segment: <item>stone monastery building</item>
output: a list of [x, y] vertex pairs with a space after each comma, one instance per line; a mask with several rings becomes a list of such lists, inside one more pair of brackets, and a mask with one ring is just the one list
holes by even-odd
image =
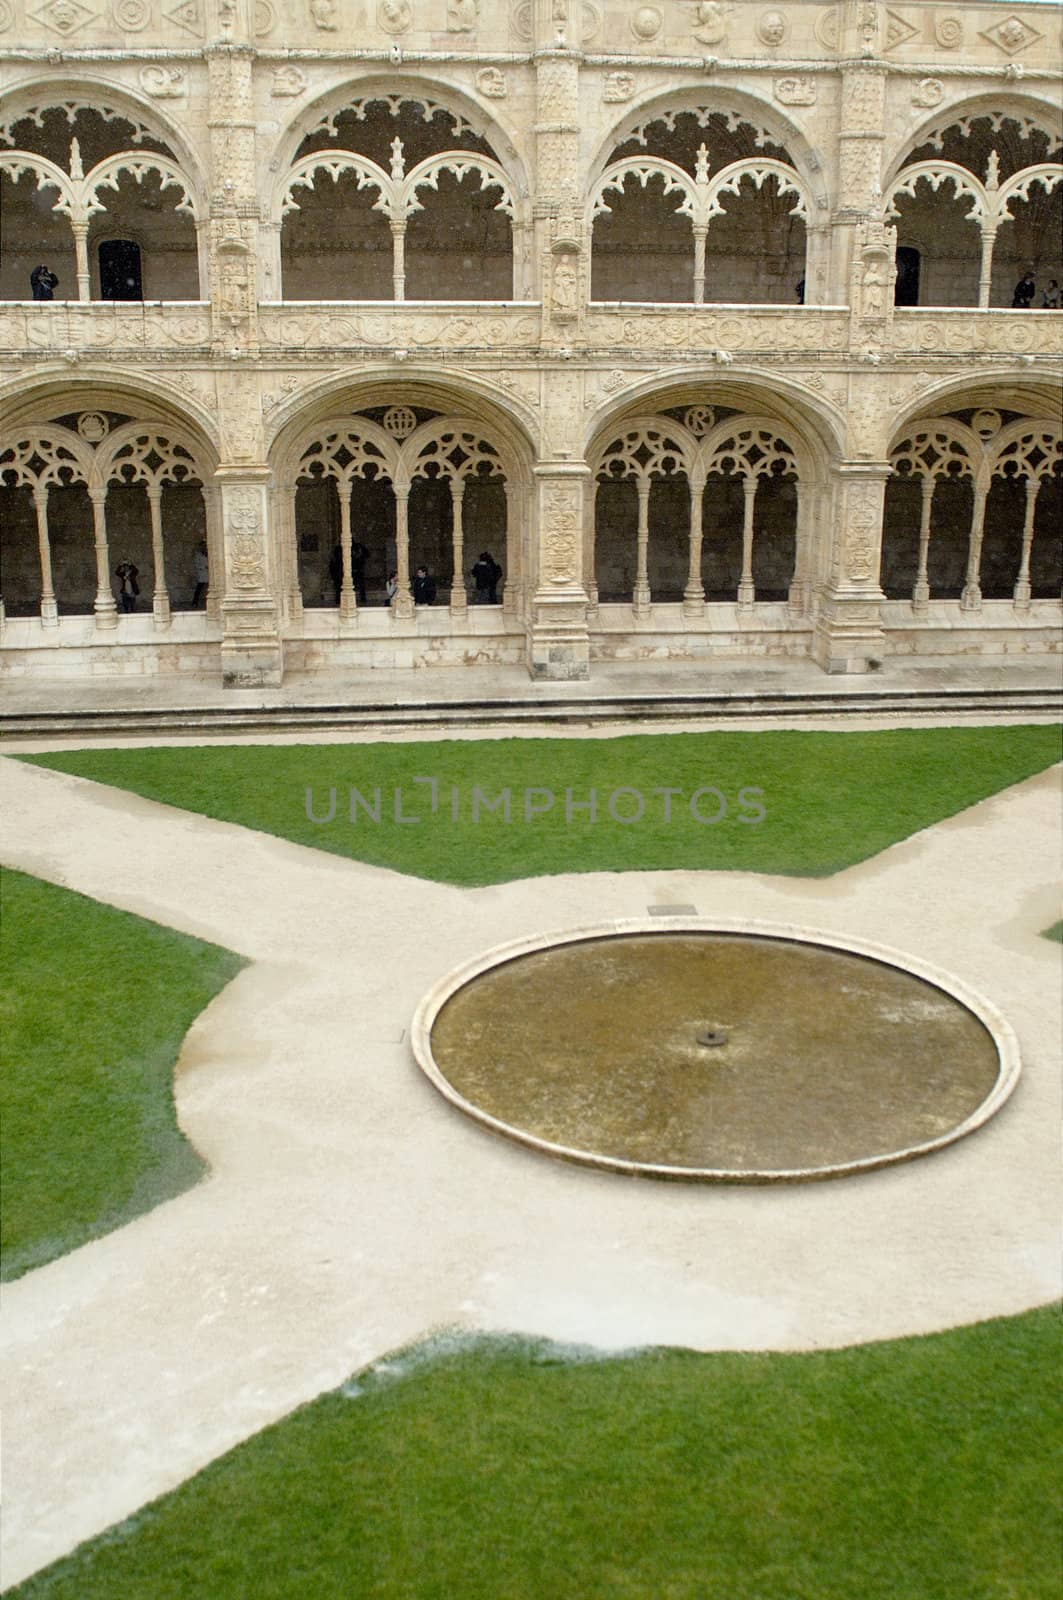
[[[0, 0], [0, 158], [4, 225], [0, 299], [0, 484], [4, 602], [0, 663], [7, 671], [70, 675], [189, 671], [236, 684], [278, 684], [285, 671], [524, 661], [535, 678], [580, 678], [607, 660], [810, 656], [829, 672], [857, 672], [890, 655], [991, 656], [1056, 648], [1060, 618], [1058, 358], [1063, 354], [1059, 6], [931, 0], [349, 0]], [[481, 550], [503, 569], [494, 604], [469, 578]], [[413, 573], [423, 564], [439, 585], [435, 604], [414, 603]], [[51, 301], [31, 299], [30, 273], [43, 264], [58, 278]], [[136, 567], [138, 594], [122, 597], [118, 566]], [[1012, 302], [1028, 272], [1035, 284], [1029, 306]]]

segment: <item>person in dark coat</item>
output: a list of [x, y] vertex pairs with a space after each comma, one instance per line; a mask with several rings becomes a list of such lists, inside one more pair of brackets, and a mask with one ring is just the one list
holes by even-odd
[[359, 604], [365, 606], [367, 602], [365, 577], [366, 565], [369, 553], [367, 547], [359, 541], [355, 541], [352, 545], [351, 555], [352, 575], [352, 580]]
[[1021, 280], [1016, 284], [1013, 295], [1012, 308], [1030, 309], [1035, 294], [1036, 286], [1034, 278], [1031, 272], [1027, 271]]
[[436, 579], [430, 575], [426, 566], [422, 565], [416, 569], [413, 585], [413, 598], [416, 604], [423, 605], [431, 605], [435, 603], [437, 591]]
[[498, 581], [502, 574], [502, 570], [488, 551], [482, 551], [470, 572], [476, 587], [476, 604], [497, 604], [496, 590]]
[[125, 560], [116, 567], [115, 574], [119, 581], [119, 596], [123, 612], [128, 613], [135, 611], [137, 598], [139, 594], [138, 569], [131, 561]]
[[44, 264], [40, 264], [31, 271], [30, 282], [32, 297], [34, 301], [51, 301], [54, 297], [53, 292], [59, 281], [58, 276], [54, 273]]

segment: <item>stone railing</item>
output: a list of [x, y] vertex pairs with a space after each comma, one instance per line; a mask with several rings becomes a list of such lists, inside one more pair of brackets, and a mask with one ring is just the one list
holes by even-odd
[[591, 350], [692, 350], [725, 359], [739, 352], [844, 352], [848, 347], [850, 318], [848, 308], [753, 305], [640, 305], [623, 304], [591, 304], [584, 325], [584, 343]]
[[965, 307], [946, 308], [928, 307], [895, 310], [889, 347], [899, 354], [917, 353], [994, 354], [1008, 355], [1055, 356], [1063, 355], [1063, 312], [1056, 310], [977, 310]]
[[0, 353], [41, 353], [77, 356], [103, 354], [114, 355], [151, 350], [159, 353], [209, 350], [211, 339], [211, 314], [209, 304], [202, 302], [99, 302], [55, 301], [51, 302], [0, 302]]

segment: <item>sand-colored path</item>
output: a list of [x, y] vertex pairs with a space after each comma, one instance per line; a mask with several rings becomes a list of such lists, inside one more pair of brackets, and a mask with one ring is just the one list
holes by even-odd
[[[826, 882], [691, 871], [567, 876], [472, 891], [422, 883], [143, 801], [77, 778], [0, 761], [7, 863], [241, 952], [255, 961], [203, 1014], [186, 1040], [177, 1087], [180, 1121], [213, 1169], [198, 1189], [9, 1287], [4, 1297], [7, 1463], [4, 1580], [9, 1585], [184, 1479], [214, 1456], [375, 1357], [439, 1324], [522, 1331], [615, 1347], [668, 1342], [704, 1349], [826, 1347], [937, 1328], [1037, 1305], [1059, 1293], [1057, 1143], [1061, 1070], [1059, 948], [1037, 936], [1057, 916], [1059, 772], [1043, 774]], [[636, 914], [661, 901], [693, 902], [700, 913], [796, 922], [879, 941], [948, 970], [996, 1003], [1019, 1033], [1024, 1077], [1006, 1109], [979, 1134], [927, 1159], [860, 1177], [794, 1188], [703, 1188], [640, 1182], [555, 1163], [492, 1137], [445, 1106], [413, 1065], [403, 1033], [422, 994], [451, 967], [487, 948], [534, 932]]]

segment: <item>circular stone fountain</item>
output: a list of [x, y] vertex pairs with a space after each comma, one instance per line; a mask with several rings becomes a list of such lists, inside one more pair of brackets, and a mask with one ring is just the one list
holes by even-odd
[[451, 973], [426, 996], [414, 1020], [412, 1040], [417, 1061], [441, 1093], [462, 1111], [498, 1132], [551, 1155], [635, 1174], [706, 1181], [759, 1182], [822, 1178], [904, 1160], [946, 1145], [979, 1127], [1003, 1104], [1019, 1077], [1019, 1057], [1012, 1029], [989, 1003], [924, 964], [858, 940], [834, 941], [803, 929], [653, 920], [615, 923], [507, 945]]

